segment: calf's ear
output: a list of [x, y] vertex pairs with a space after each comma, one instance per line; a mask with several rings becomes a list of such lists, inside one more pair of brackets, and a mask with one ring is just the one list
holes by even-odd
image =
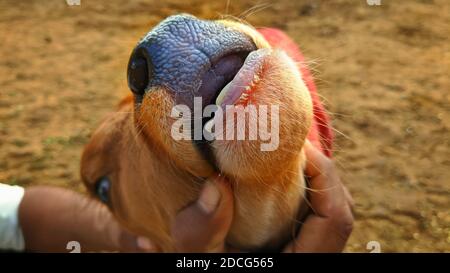
[[122, 111], [122, 108], [120, 111], [109, 114], [103, 121], [99, 127], [95, 130], [86, 146], [85, 147], [82, 154], [80, 167], [81, 177], [83, 181], [89, 190], [93, 190], [95, 186], [96, 181], [103, 176], [111, 174], [119, 167], [118, 164], [120, 148], [123, 144], [123, 131], [133, 122], [132, 111]]

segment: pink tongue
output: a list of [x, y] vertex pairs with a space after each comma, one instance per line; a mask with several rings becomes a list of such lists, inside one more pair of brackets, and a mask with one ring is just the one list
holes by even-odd
[[264, 57], [270, 54], [270, 49], [260, 49], [250, 53], [247, 57], [244, 64], [232, 81], [225, 86], [219, 95], [216, 103], [220, 105], [222, 108], [227, 105], [234, 105], [239, 98], [245, 90], [245, 87], [250, 85], [255, 76], [261, 71], [263, 64]]

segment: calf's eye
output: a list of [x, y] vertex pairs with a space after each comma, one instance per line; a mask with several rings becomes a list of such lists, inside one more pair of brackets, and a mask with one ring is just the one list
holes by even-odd
[[111, 185], [110, 180], [106, 177], [101, 177], [97, 182], [95, 186], [95, 192], [97, 196], [103, 203], [108, 204], [109, 204], [110, 199], [109, 194]]

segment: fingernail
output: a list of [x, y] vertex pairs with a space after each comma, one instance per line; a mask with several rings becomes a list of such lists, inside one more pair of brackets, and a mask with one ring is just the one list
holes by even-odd
[[209, 214], [213, 212], [217, 207], [221, 198], [221, 194], [214, 182], [208, 181], [207, 181], [204, 186], [203, 190], [201, 191], [198, 203], [201, 209], [207, 214]]
[[138, 237], [136, 242], [138, 247], [139, 248], [143, 250], [150, 251], [154, 250], [155, 248], [153, 244], [148, 238], [144, 237]]

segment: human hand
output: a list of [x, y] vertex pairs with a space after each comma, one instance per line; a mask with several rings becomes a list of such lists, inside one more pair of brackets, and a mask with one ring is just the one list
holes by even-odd
[[[307, 216], [296, 239], [288, 244], [285, 248], [285, 252], [342, 252], [353, 227], [353, 217], [351, 209], [354, 204], [351, 195], [341, 182], [334, 164], [331, 160], [313, 146], [307, 140], [304, 147], [307, 160], [305, 174], [310, 177], [309, 194], [313, 213]], [[224, 177], [218, 177], [207, 182], [199, 197], [198, 201], [182, 210], [177, 217], [172, 229], [177, 251], [184, 252], [212, 252], [235, 251], [226, 247], [225, 240], [230, 227], [233, 215], [233, 196], [230, 188]]]
[[334, 164], [331, 160], [318, 150], [307, 140], [304, 147], [307, 160], [305, 174], [310, 177], [309, 192], [310, 190], [310, 202], [313, 213], [306, 218], [296, 239], [285, 248], [285, 252], [342, 252], [353, 227], [353, 217], [352, 212], [353, 200], [350, 194], [346, 188], [341, 182]]
[[[146, 238], [133, 235], [118, 224], [108, 209], [101, 203], [71, 191], [54, 187], [38, 187], [27, 188], [19, 209], [19, 219], [25, 239], [26, 249], [30, 251], [59, 251], [66, 252], [66, 244], [70, 241], [80, 241], [81, 251], [155, 252], [157, 248]], [[307, 141], [305, 147], [307, 162], [305, 174], [310, 176], [310, 201], [313, 213], [307, 217], [296, 239], [285, 248], [285, 252], [341, 252], [352, 230], [353, 218], [351, 211], [352, 201], [351, 196], [341, 182], [332, 161], [317, 150]], [[233, 216], [233, 197], [231, 189], [224, 177], [219, 176], [206, 182], [197, 201], [180, 211], [172, 227], [172, 231], [177, 251], [184, 252], [216, 252], [231, 251], [226, 246], [225, 242]]]
[[80, 245], [80, 252], [102, 251], [141, 252], [152, 252], [156, 250], [153, 244], [146, 237], [139, 237], [122, 228], [105, 205], [95, 200], [72, 191], [56, 187], [36, 186], [26, 188], [24, 196], [19, 207], [19, 221], [24, 237], [26, 250], [36, 252], [68, 252], [66, 246], [69, 241], [77, 241]]

